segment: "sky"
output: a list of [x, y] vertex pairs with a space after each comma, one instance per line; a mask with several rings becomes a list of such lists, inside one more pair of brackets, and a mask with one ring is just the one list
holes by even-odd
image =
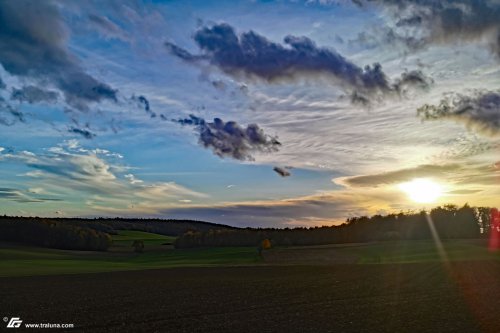
[[56, 1], [0, 0], [0, 213], [10, 215], [74, 217], [141, 217], [194, 219], [245, 227], [287, 227], [333, 225], [343, 223], [348, 217], [422, 209], [444, 204], [498, 206], [500, 195], [500, 0], [244, 1]]

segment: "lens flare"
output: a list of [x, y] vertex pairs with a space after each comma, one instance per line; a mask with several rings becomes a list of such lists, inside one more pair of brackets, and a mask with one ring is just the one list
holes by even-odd
[[419, 203], [432, 203], [436, 201], [442, 195], [443, 191], [442, 186], [435, 182], [431, 180], [422, 178], [418, 178], [409, 182], [403, 183], [398, 186], [402, 191], [406, 193], [409, 198], [413, 201]]

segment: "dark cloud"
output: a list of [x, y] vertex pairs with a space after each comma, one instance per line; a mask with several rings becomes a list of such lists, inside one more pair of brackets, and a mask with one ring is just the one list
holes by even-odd
[[278, 167], [274, 167], [273, 170], [282, 177], [286, 177], [291, 176], [291, 174], [287, 169], [287, 168]]
[[211, 83], [214, 88], [218, 90], [224, 91], [226, 88], [226, 84], [221, 80], [213, 80]]
[[56, 4], [52, 1], [17, 0], [15, 1], [0, 1], [0, 62], [7, 71], [14, 75], [51, 83], [63, 92], [67, 102], [76, 108], [87, 109], [89, 102], [99, 102], [104, 100], [117, 101], [117, 91], [84, 72], [77, 60], [66, 47], [67, 31]]
[[[399, 78], [395, 80], [391, 87], [391, 91], [394, 91], [397, 95], [402, 97], [406, 95], [410, 89], [416, 88], [424, 91], [429, 90], [435, 80], [427, 76], [420, 70], [404, 71]], [[350, 102], [355, 105], [359, 105], [365, 107], [369, 107], [372, 103], [372, 96], [363, 92], [355, 90], [349, 95], [350, 99]]]
[[144, 105], [145, 111], [149, 112], [151, 111], [150, 109], [150, 105], [148, 100], [143, 96], [139, 96], [138, 99], [139, 102]]
[[0, 76], [0, 90], [2, 90], [6, 88], [7, 87], [5, 83]]
[[354, 91], [350, 96], [350, 100], [352, 104], [355, 104], [363, 106], [369, 106], [371, 103], [370, 99], [357, 91]]
[[83, 129], [75, 127], [71, 127], [68, 131], [70, 133], [76, 134], [80, 135], [86, 139], [92, 139], [97, 136], [93, 133], [86, 129]]
[[421, 34], [415, 38], [420, 41], [422, 45], [447, 43], [459, 41], [482, 41], [486, 40], [493, 53], [500, 57], [500, 2], [496, 0], [445, 0], [441, 1], [429, 0], [366, 0], [357, 3], [375, 3], [389, 9], [395, 20], [395, 26], [401, 29], [410, 28], [402, 31], [407, 32], [417, 27]]
[[189, 115], [189, 118], [174, 120], [175, 121], [182, 125], [193, 125], [191, 126], [205, 125], [206, 122], [205, 121], [203, 118], [194, 116], [195, 115]]
[[23, 123], [25, 122], [25, 118], [24, 113], [23, 113], [16, 108], [15, 108], [6, 101], [1, 96], [0, 98], [0, 124], [2, 125], [9, 126], [13, 125], [17, 122], [21, 122]]
[[[390, 83], [380, 64], [376, 63], [371, 66], [360, 67], [345, 58], [333, 49], [317, 46], [314, 41], [306, 37], [286, 36], [283, 41], [285, 45], [273, 42], [253, 31], [245, 32], [238, 35], [232, 26], [224, 23], [200, 28], [194, 35], [194, 40], [201, 51], [201, 55], [195, 55], [169, 42], [165, 44], [170, 53], [187, 62], [196, 63], [207, 61], [229, 75], [239, 77], [256, 78], [270, 82], [295, 79], [301, 77], [312, 77], [325, 76], [335, 80], [338, 84], [365, 94], [394, 92], [397, 88]], [[411, 81], [407, 80], [406, 84], [411, 85]]]
[[424, 105], [417, 110], [418, 115], [425, 120], [450, 119], [464, 123], [470, 128], [479, 132], [491, 135], [496, 135], [500, 134], [500, 91], [476, 91], [470, 96], [456, 94], [446, 97], [437, 105]]
[[11, 100], [16, 100], [20, 102], [26, 102], [31, 104], [36, 103], [44, 102], [51, 103], [55, 103], [58, 98], [58, 93], [54, 91], [47, 90], [41, 89], [35, 86], [29, 85], [31, 86], [25, 86], [19, 89], [14, 88], [11, 94]]
[[376, 174], [348, 177], [334, 179], [334, 182], [344, 186], [355, 187], [375, 187], [383, 185], [399, 183], [408, 181], [414, 178], [419, 178], [432, 177], [443, 178], [448, 174], [454, 174], [462, 168], [457, 164], [448, 164], [444, 165], [422, 165], [412, 168], [403, 169]]
[[422, 17], [417, 15], [413, 16], [399, 19], [397, 23], [396, 22], [396, 26], [410, 26], [421, 25], [422, 23]]
[[394, 86], [399, 92], [403, 92], [407, 87], [417, 87], [423, 90], [428, 90], [433, 83], [433, 79], [427, 76], [420, 70], [415, 70], [411, 71], [402, 73], [400, 79], [396, 80]]
[[17, 120], [20, 122], [26, 122], [24, 114], [20, 111], [16, 109], [10, 109], [9, 111], [12, 116]]
[[249, 124], [246, 128], [233, 121], [226, 122], [216, 117], [213, 122], [207, 122], [202, 118], [190, 114], [189, 118], [176, 120], [173, 120], [182, 125], [194, 126], [199, 135], [199, 141], [201, 145], [212, 150], [218, 157], [230, 157], [239, 160], [253, 160], [252, 152], [276, 152], [281, 144], [276, 137], [272, 137], [268, 135], [256, 124]]
[[138, 105], [146, 111], [151, 117], [152, 118], [154, 118], [158, 115], [150, 109], [150, 104], [147, 98], [141, 95], [139, 96], [132, 96], [132, 100], [138, 103]]

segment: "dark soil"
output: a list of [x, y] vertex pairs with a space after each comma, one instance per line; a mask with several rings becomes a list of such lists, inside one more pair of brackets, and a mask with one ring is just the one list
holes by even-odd
[[[74, 275], [0, 278], [0, 313], [2, 317], [19, 316], [25, 322], [75, 323], [76, 328], [71, 331], [100, 332], [420, 332], [500, 332], [500, 262], [495, 261], [456, 262], [447, 268], [440, 263], [367, 265], [230, 267], [226, 268], [186, 268]], [[1, 330], [7, 330], [0, 321]]]

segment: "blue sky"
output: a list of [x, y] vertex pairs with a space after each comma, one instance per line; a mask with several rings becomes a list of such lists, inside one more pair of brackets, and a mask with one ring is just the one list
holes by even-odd
[[[395, 212], [447, 203], [494, 206], [499, 199], [500, 160], [498, 156], [500, 141], [500, 5], [495, 1], [402, 1], [398, 7], [384, 0], [356, 4], [348, 1], [83, 1], [21, 1], [1, 1], [0, 62], [0, 210], [3, 214], [51, 216], [126, 216], [198, 219], [240, 226], [307, 226], [337, 224], [354, 215]], [[416, 178], [429, 178], [443, 189], [436, 202], [424, 204], [412, 202], [399, 186]]]

